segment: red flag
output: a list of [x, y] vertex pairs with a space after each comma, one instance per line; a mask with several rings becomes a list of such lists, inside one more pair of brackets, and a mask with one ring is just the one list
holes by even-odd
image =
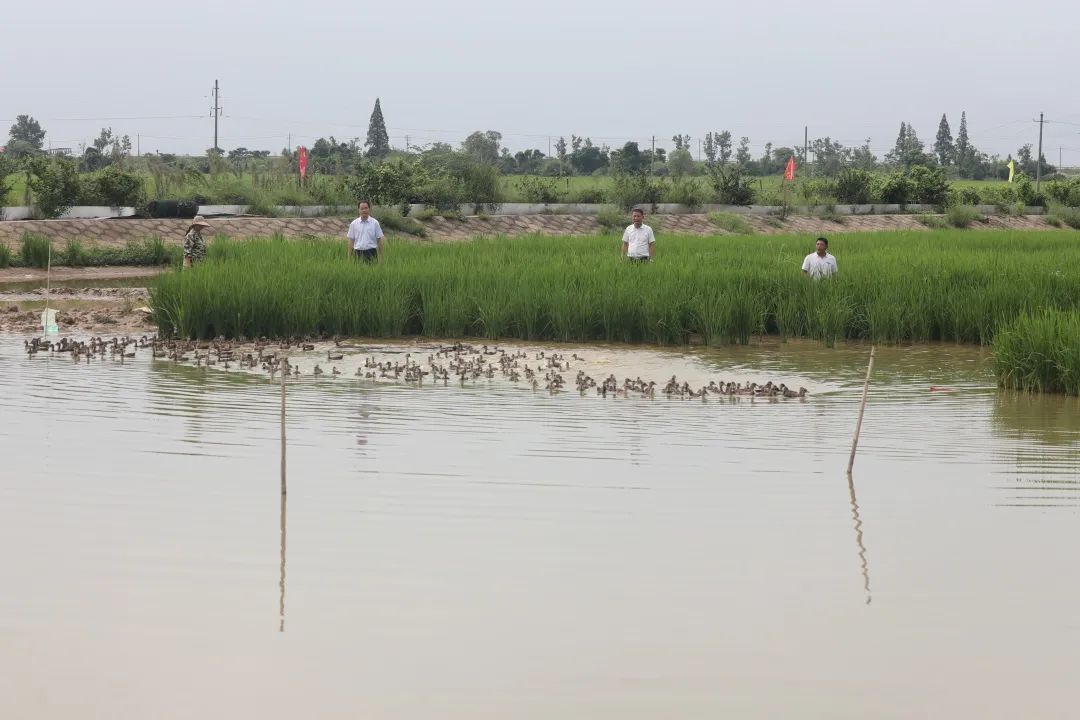
[[785, 180], [790, 181], [794, 179], [795, 173], [795, 161], [793, 156], [791, 156], [788, 161], [785, 168], [784, 177]]
[[306, 175], [308, 156], [307, 149], [303, 146], [298, 147], [298, 161], [300, 177], [304, 178]]

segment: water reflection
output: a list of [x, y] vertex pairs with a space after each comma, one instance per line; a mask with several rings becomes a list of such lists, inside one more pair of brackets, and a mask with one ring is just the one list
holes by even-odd
[[285, 622], [285, 593], [286, 571], [286, 511], [287, 495], [283, 491], [280, 498], [280, 556], [279, 579], [279, 632], [284, 632]]
[[857, 502], [853, 477], [852, 473], [847, 473], [849, 496], [860, 563], [864, 589], [866, 593], [866, 604], [871, 605], [870, 576], [866, 549], [863, 538], [862, 523]]

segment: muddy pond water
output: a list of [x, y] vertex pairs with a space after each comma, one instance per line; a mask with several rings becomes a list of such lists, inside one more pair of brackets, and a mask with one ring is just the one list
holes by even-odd
[[663, 382], [674, 370], [703, 378], [758, 377], [810, 388], [806, 401], [692, 400], [545, 393], [500, 382], [413, 386], [306, 374], [288, 383], [287, 506], [279, 494], [279, 386], [257, 373], [198, 368], [146, 356], [78, 363], [46, 352], [27, 358], [22, 336], [5, 335], [0, 343], [0, 716], [14, 718], [707, 718], [1075, 718], [1075, 669], [1080, 663], [1080, 580], [1073, 557], [1080, 542], [1080, 405], [1073, 399], [1001, 395], [994, 387], [986, 350], [950, 346], [880, 347], [854, 477], [844, 475], [869, 348], [789, 343], [726, 349], [657, 350], [577, 347], [572, 350]]

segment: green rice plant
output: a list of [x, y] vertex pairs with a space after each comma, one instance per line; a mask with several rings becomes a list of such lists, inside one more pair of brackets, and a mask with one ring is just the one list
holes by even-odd
[[34, 233], [24, 232], [21, 239], [20, 260], [25, 266], [40, 268], [46, 268], [50, 262], [51, 242], [49, 238]]
[[11, 248], [5, 244], [0, 243], [0, 268], [6, 268], [10, 266], [14, 258], [14, 254]]
[[746, 219], [739, 215], [727, 212], [712, 212], [708, 214], [709, 220], [716, 226], [733, 234], [742, 235], [750, 235], [754, 234], [754, 229]]
[[190, 337], [324, 335], [515, 338], [542, 341], [680, 344], [697, 334], [710, 344], [743, 343], [760, 334], [817, 339], [829, 345], [846, 339], [882, 342], [939, 341], [990, 344], [1001, 327], [1034, 307], [1073, 311], [1080, 306], [1080, 234], [947, 229], [922, 232], [850, 234], [836, 250], [841, 274], [817, 283], [800, 274], [801, 259], [811, 248], [806, 236], [743, 237], [659, 236], [656, 262], [634, 266], [619, 257], [617, 240], [610, 235], [581, 238], [532, 237], [479, 239], [468, 243], [393, 243], [384, 263], [369, 265], [346, 261], [338, 239], [213, 241], [206, 261], [185, 272], [165, 273], [155, 281], [150, 303], [162, 333]]
[[62, 255], [62, 264], [73, 267], [85, 266], [90, 264], [90, 255], [83, 244], [77, 239], [69, 239]]
[[999, 385], [1005, 388], [1033, 392], [1049, 392], [1080, 395], [1080, 312], [1046, 309], [1035, 313], [1025, 313], [999, 329], [993, 342], [994, 362]]
[[946, 208], [945, 219], [949, 225], [956, 228], [968, 228], [973, 222], [985, 220], [982, 214], [974, 207], [967, 205], [956, 205]]

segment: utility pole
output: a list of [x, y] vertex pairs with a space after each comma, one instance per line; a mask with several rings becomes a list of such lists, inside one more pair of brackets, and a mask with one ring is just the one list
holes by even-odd
[[1039, 125], [1039, 134], [1038, 153], [1036, 163], [1037, 167], [1036, 172], [1036, 183], [1035, 192], [1036, 202], [1039, 198], [1041, 175], [1043, 136], [1044, 113], [1040, 112]]
[[548, 146], [547, 157], [550, 158], [551, 156], [551, 136], [548, 136], [547, 141]]
[[803, 161], [804, 165], [809, 164], [808, 149], [808, 126], [804, 126], [804, 152]]
[[697, 160], [700, 162], [702, 158], [702, 140], [699, 136], [698, 143], [698, 155]]
[[410, 136], [406, 134], [404, 137], [405, 139], [405, 146], [406, 144], [405, 150], [407, 154], [410, 150]]
[[655, 135], [653, 135], [651, 142], [651, 154], [649, 166], [649, 175], [652, 175], [652, 165], [655, 160], [655, 152], [656, 154], [655, 145]]
[[141, 136], [138, 132], [137, 135], [137, 158], [141, 158]]
[[218, 121], [221, 109], [219, 102], [219, 83], [217, 79], [215, 81], [213, 93], [214, 105], [212, 110], [214, 122], [214, 142], [213, 147], [216, 151], [218, 147]]

